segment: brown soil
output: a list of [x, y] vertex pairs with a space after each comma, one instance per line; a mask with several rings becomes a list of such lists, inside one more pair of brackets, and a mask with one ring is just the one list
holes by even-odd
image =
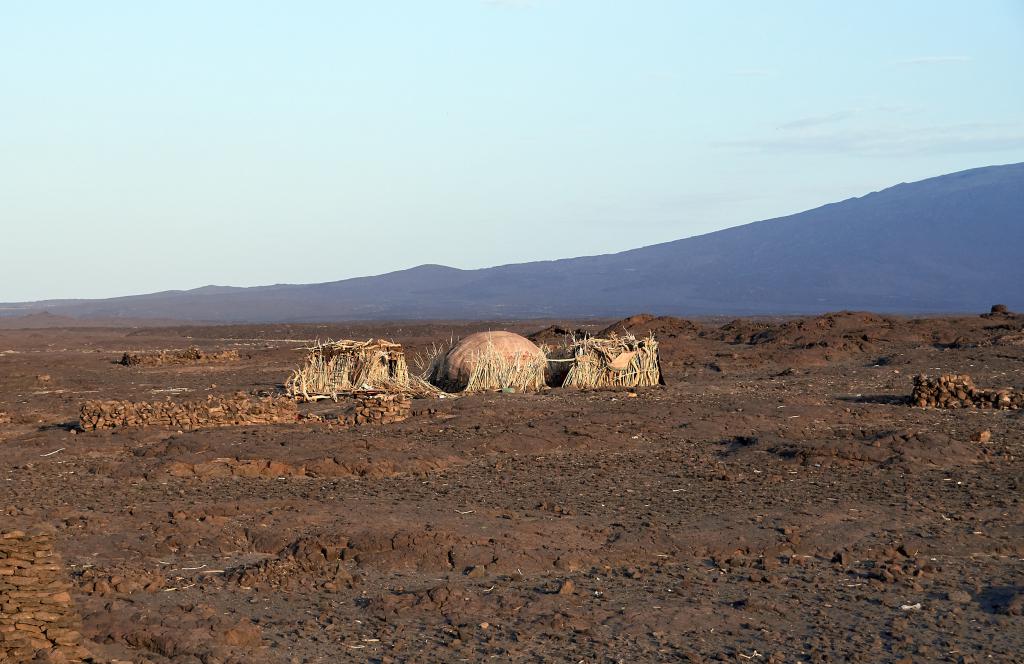
[[[86, 647], [97, 661], [169, 662], [512, 661], [1015, 662], [1024, 650], [1024, 410], [920, 409], [909, 404], [914, 374], [969, 374], [980, 388], [1024, 388], [1024, 346], [1009, 341], [1024, 333], [1024, 319], [1012, 315], [914, 320], [848, 312], [801, 320], [740, 320], [723, 324], [641, 316], [611, 326], [658, 334], [668, 385], [631, 392], [550, 390], [539, 394], [488, 394], [414, 401], [410, 419], [381, 426], [348, 427], [315, 422], [192, 430], [153, 427], [77, 432], [78, 409], [84, 400], [198, 400], [237, 393], [275, 394], [309, 338], [387, 338], [403, 343], [411, 354], [474, 331], [503, 328], [529, 335], [550, 323], [211, 326], [130, 330], [100, 328], [0, 330], [0, 432], [0, 522], [5, 527], [49, 527], [71, 581]], [[196, 344], [212, 352], [238, 350], [238, 362], [203, 366], [127, 367], [112, 364], [128, 349], [147, 351]], [[568, 322], [561, 329], [602, 331], [610, 322]], [[302, 410], [329, 416], [332, 404], [322, 402]]]

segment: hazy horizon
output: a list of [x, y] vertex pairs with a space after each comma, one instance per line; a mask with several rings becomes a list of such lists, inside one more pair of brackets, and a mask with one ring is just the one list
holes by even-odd
[[[549, 259], [538, 259], [466, 268], [438, 263], [421, 263], [400, 267], [382, 272], [363, 274], [329, 281], [343, 281], [349, 279], [380, 276], [431, 266], [467, 271], [482, 270], [492, 267], [501, 267], [525, 263], [566, 260], [580, 257], [610, 255], [648, 247], [654, 245], [640, 245], [635, 247], [627, 247], [597, 254], [562, 256]], [[256, 288], [266, 286], [287, 286], [321, 282], [268, 282], [243, 286], [228, 284], [202, 284], [186, 288], [171, 288], [160, 291], [145, 291], [120, 293], [109, 297], [127, 297], [165, 292], [184, 292], [209, 288]], [[722, 231], [763, 222], [769, 222], [843, 201], [831, 201], [807, 210], [803, 210], [773, 218], [754, 220], [742, 223], [653, 244], [658, 244], [708, 235]], [[861, 193], [843, 200], [851, 200], [907, 183], [893, 183], [888, 186], [874, 191]], [[1024, 164], [1024, 162], [1009, 164], [995, 164], [971, 168], [961, 172], [1004, 166], [1014, 166]], [[103, 298], [71, 297], [69, 298], [46, 298], [34, 301], [103, 299]], [[8, 300], [4, 302], [15, 304], [20, 301]], [[936, 177], [949, 174], [937, 174]]]
[[326, 282], [437, 263], [464, 269], [623, 251], [798, 212], [907, 182], [977, 167], [1024, 161], [1024, 94], [1019, 67], [1024, 55], [1024, 5], [1006, 0], [977, 7], [953, 2], [895, 5], [877, 2], [845, 6], [647, 2], [627, 5], [601, 2], [470, 0], [446, 3], [178, 3], [158, 6], [124, 2], [88, 6], [65, 2], [24, 3], [0, 8], [0, 36], [9, 57], [0, 62], [6, 118], [0, 128], [0, 200], [7, 250], [0, 266], [0, 302], [107, 297], [196, 287]]

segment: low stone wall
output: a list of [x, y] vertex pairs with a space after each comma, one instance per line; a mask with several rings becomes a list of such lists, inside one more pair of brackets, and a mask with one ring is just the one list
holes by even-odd
[[204, 401], [174, 402], [88, 401], [82, 405], [80, 413], [80, 427], [85, 430], [146, 426], [162, 426], [192, 429], [239, 425], [251, 425], [285, 423], [294, 423], [298, 418], [298, 408], [293, 400], [282, 397], [253, 398], [242, 392], [233, 397], [209, 397]]
[[403, 421], [413, 415], [411, 395], [392, 393], [361, 394], [351, 394], [339, 398], [336, 406], [332, 406], [326, 411], [304, 413], [300, 419], [312, 422], [331, 424], [339, 424], [346, 427], [369, 425], [380, 425]]
[[1015, 409], [1024, 408], [1024, 392], [1007, 389], [996, 390], [977, 388], [969, 375], [947, 374], [934, 378], [921, 374], [914, 377], [914, 385], [911, 397], [911, 403], [919, 407], [952, 408]]
[[126, 366], [159, 366], [189, 364], [198, 364], [219, 362], [236, 361], [241, 358], [236, 350], [227, 350], [215, 353], [207, 353], [196, 347], [191, 347], [183, 351], [170, 351], [166, 350], [153, 353], [132, 354], [126, 352], [117, 363]]
[[355, 404], [345, 413], [339, 416], [338, 420], [342, 425], [353, 426], [371, 424], [386, 424], [402, 421], [410, 417], [412, 403], [410, 397], [400, 394], [381, 394], [377, 395], [361, 395], [354, 397]]
[[57, 661], [79, 662], [88, 657], [89, 653], [81, 646], [80, 619], [73, 607], [69, 591], [70, 585], [64, 577], [63, 568], [59, 556], [53, 552], [50, 535], [40, 531], [0, 530], [0, 662], [25, 662], [33, 660], [39, 651], [49, 652]]

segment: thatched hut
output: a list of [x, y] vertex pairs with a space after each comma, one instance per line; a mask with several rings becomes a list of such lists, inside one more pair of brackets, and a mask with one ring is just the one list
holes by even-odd
[[658, 352], [658, 345], [653, 335], [639, 339], [628, 333], [623, 336], [612, 334], [606, 338], [590, 337], [574, 338], [569, 345], [567, 354], [572, 361], [562, 386], [580, 388], [638, 387], [664, 384]]
[[318, 342], [307, 348], [307, 355], [302, 366], [293, 372], [286, 382], [285, 387], [288, 395], [300, 400], [311, 401], [328, 398], [337, 399], [338, 395], [365, 392], [425, 392], [423, 381], [410, 377], [403, 347], [399, 344], [380, 339], [365, 341], [346, 340]]
[[436, 356], [429, 370], [429, 378], [431, 383], [447, 391], [454, 392], [464, 391], [468, 392], [497, 390], [536, 391], [544, 388], [547, 359], [544, 351], [526, 338], [512, 332], [497, 331], [475, 333], [462, 339], [448, 350]]

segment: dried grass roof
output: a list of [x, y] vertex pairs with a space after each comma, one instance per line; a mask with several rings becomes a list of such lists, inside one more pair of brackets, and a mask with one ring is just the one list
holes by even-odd
[[639, 339], [627, 333], [621, 336], [613, 334], [605, 338], [593, 337], [572, 338], [568, 348], [571, 365], [562, 386], [584, 388], [637, 387], [664, 384], [658, 352], [658, 344], [653, 335]]
[[431, 383], [449, 392], [472, 392], [506, 390], [521, 392], [538, 391], [545, 387], [545, 371], [547, 367], [547, 359], [545, 351], [525, 338], [508, 332], [484, 332], [474, 334], [449, 347], [441, 349], [435, 356], [429, 369], [428, 378]]
[[437, 390], [418, 377], [409, 374], [403, 347], [399, 344], [381, 339], [370, 339], [366, 341], [345, 340], [317, 342], [305, 348], [307, 354], [303, 366], [293, 372], [285, 384], [287, 393], [294, 398], [310, 401], [327, 398], [336, 399], [338, 395], [371, 392], [409, 393], [418, 396], [428, 396], [436, 394]]

